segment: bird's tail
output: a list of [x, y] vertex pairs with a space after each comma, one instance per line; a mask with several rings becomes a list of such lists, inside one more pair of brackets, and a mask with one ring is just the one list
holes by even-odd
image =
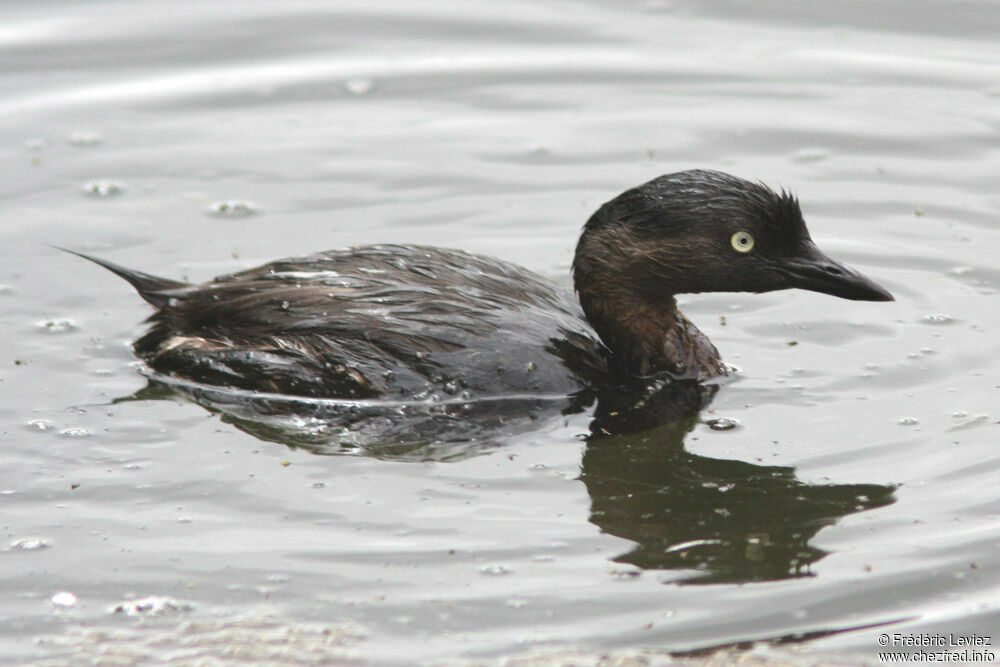
[[53, 246], [58, 249], [88, 260], [112, 272], [130, 283], [142, 298], [155, 307], [160, 308], [166, 306], [171, 295], [168, 292], [190, 286], [185, 283], [155, 276], [126, 268], [105, 260], [72, 250]]

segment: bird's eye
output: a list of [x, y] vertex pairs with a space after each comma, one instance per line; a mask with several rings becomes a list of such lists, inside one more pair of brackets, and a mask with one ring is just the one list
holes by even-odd
[[744, 253], [748, 253], [754, 248], [755, 242], [754, 238], [750, 233], [741, 230], [734, 233], [731, 238], [731, 245], [737, 252]]

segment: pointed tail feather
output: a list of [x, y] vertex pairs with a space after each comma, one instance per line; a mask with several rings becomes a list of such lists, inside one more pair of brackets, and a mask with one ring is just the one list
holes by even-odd
[[170, 296], [163, 293], [168, 291], [188, 287], [187, 283], [162, 278], [123, 267], [108, 261], [79, 252], [56, 246], [51, 246], [57, 249], [77, 256], [90, 261], [112, 272], [130, 283], [142, 298], [155, 307], [160, 308], [166, 306]]

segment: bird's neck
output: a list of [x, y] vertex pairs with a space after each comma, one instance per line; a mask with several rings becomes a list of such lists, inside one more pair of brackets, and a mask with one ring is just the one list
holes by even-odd
[[630, 375], [646, 376], [665, 371], [679, 377], [703, 380], [727, 374], [726, 369], [716, 348], [704, 334], [680, 312], [673, 297], [653, 304], [636, 299], [632, 300], [619, 298], [612, 302], [600, 303], [600, 299], [589, 299], [587, 304], [581, 294], [581, 302], [590, 323], [612, 353], [615, 363]]
[[663, 371], [682, 377], [702, 380], [727, 374], [716, 347], [678, 310], [672, 287], [679, 276], [670, 267], [676, 264], [661, 257], [651, 260], [644, 246], [621, 226], [602, 227], [591, 231], [589, 222], [578, 245], [573, 267], [575, 287], [587, 319], [613, 355], [615, 364], [630, 375], [644, 376]]

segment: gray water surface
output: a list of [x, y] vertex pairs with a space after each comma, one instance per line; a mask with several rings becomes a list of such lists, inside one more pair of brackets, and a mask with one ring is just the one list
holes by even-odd
[[[0, 23], [0, 392], [0, 656], [7, 661], [320, 660], [402, 663], [575, 655], [585, 665], [605, 653], [659, 658], [721, 646], [774, 640], [794, 655], [876, 662], [881, 633], [999, 633], [1000, 310], [996, 309], [1000, 154], [1000, 8], [989, 2], [541, 2], [143, 2], [5, 2]], [[118, 278], [50, 246], [73, 248], [168, 278], [201, 280], [276, 258], [354, 244], [400, 242], [442, 245], [498, 256], [565, 283], [579, 227], [603, 200], [659, 174], [694, 167], [720, 169], [797, 192], [817, 244], [892, 290], [896, 303], [856, 303], [804, 292], [683, 296], [682, 307], [740, 371], [702, 415], [633, 437], [587, 443], [591, 415], [585, 411], [428, 456], [347, 448], [338, 456], [290, 445], [184, 399], [151, 396], [129, 347], [150, 309]]]

